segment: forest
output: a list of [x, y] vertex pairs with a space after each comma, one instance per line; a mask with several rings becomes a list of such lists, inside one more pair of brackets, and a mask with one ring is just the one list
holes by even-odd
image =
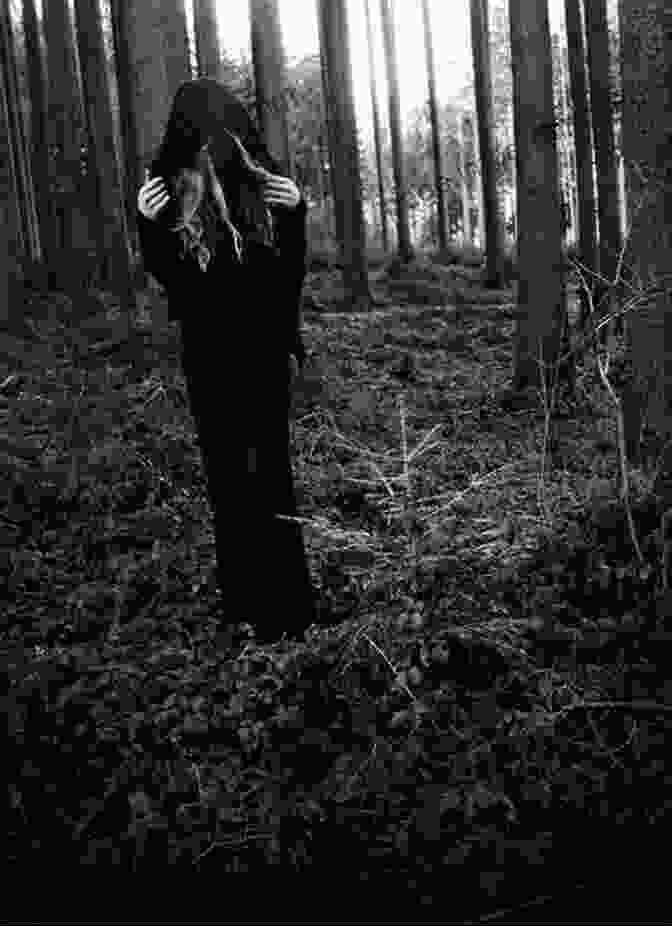
[[[672, 9], [666, 0], [563, 0], [561, 27], [552, 29], [547, 0], [468, 0], [472, 77], [439, 103], [436, 74], [444, 43], [426, 0], [315, 0], [320, 52], [291, 61], [284, 50], [281, 0], [249, 0], [251, 56], [234, 58], [222, 46], [217, 0], [0, 0], [0, 651], [6, 723], [0, 736], [7, 779], [3, 865], [7, 910], [25, 917], [151, 919], [267, 917], [282, 921], [421, 920], [454, 923], [613, 923], [661, 913], [668, 796], [672, 595]], [[224, 646], [215, 610], [213, 521], [180, 358], [180, 323], [170, 318], [163, 288], [142, 265], [136, 198], [182, 82], [211, 76], [234, 90], [307, 203], [308, 252], [300, 315], [308, 359], [291, 381], [291, 456], [303, 532], [321, 620], [302, 639]], [[369, 140], [358, 124], [353, 83], [351, 9], [365, 11], [373, 133]], [[402, 119], [399, 59], [413, 52], [426, 76], [426, 102]], [[414, 2], [423, 20], [423, 48], [402, 50], [394, 10]], [[260, 537], [254, 565], [262, 585], [272, 552]], [[247, 377], [263, 385], [265, 372], [251, 345]], [[237, 397], [224, 396], [223, 438], [236, 442], [226, 416]], [[384, 85], [377, 79], [373, 53], [384, 61]]]

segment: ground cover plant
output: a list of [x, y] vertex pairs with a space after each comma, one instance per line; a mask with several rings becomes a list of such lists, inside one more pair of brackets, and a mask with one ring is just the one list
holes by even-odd
[[[0, 383], [2, 665], [6, 719], [3, 755], [8, 779], [5, 864], [60, 873], [121, 873], [146, 885], [168, 866], [185, 880], [224, 880], [320, 877], [328, 884], [382, 886], [378, 910], [449, 904], [454, 916], [477, 918], [595, 876], [596, 862], [613, 877], [668, 814], [666, 735], [672, 716], [665, 619], [668, 608], [666, 514], [652, 489], [658, 452], [654, 437], [646, 444], [643, 468], [632, 473], [632, 511], [642, 557], [636, 554], [618, 490], [619, 466], [612, 409], [589, 352], [579, 355], [576, 397], [554, 407], [552, 427], [542, 396], [517, 404], [508, 393], [514, 320], [511, 293], [489, 294], [478, 285], [478, 272], [427, 262], [407, 284], [382, 264], [371, 271], [377, 307], [367, 314], [343, 314], [338, 273], [327, 266], [309, 274], [305, 296], [306, 368], [295, 384], [293, 423], [295, 474], [311, 566], [330, 627], [312, 630], [303, 642], [232, 646], [221, 632], [212, 577], [214, 548], [204, 482], [179, 364], [179, 334], [156, 293], [148, 292], [131, 325], [103, 293], [72, 302], [64, 297], [30, 295], [24, 317], [3, 332]], [[250, 348], [249, 376], [264, 378]], [[264, 578], [263, 544], [259, 541], [259, 582]], [[616, 371], [623, 345], [615, 344]]]

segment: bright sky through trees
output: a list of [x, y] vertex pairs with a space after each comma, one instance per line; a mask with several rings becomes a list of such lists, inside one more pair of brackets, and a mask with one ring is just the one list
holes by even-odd
[[[440, 102], [459, 96], [471, 77], [471, 60], [468, 0], [430, 0], [437, 71], [437, 89]], [[421, 7], [419, 0], [395, 0], [394, 5], [400, 75], [401, 106], [403, 116], [426, 99], [427, 89]], [[283, 38], [289, 61], [317, 53], [318, 47], [316, 0], [279, 0]], [[370, 133], [371, 120], [364, 6], [362, 0], [348, 0], [348, 6], [357, 112], [362, 132]], [[217, 0], [221, 38], [226, 51], [237, 59], [242, 52], [250, 58], [249, 0]], [[553, 29], [561, 22], [562, 0], [549, 0]], [[380, 93], [386, 88], [380, 44], [376, 49]], [[372, 0], [371, 7], [379, 42], [379, 0]]]

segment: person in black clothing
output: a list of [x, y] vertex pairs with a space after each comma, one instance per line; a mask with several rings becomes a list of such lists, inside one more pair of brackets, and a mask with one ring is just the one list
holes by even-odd
[[317, 617], [300, 523], [291, 520], [296, 511], [289, 452], [289, 412], [292, 363], [301, 367], [306, 357], [299, 331], [299, 301], [306, 270], [306, 203], [293, 182], [282, 175], [244, 107], [226, 87], [211, 78], [184, 82], [177, 91], [159, 152], [138, 195], [138, 228], [144, 266], [167, 291], [170, 317], [181, 322], [183, 368], [204, 466], [215, 529], [218, 580], [226, 625], [253, 623], [258, 641], [277, 639], [284, 632], [300, 635]]

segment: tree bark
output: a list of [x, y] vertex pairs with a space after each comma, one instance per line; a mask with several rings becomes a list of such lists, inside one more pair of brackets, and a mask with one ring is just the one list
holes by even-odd
[[124, 22], [126, 43], [128, 48], [130, 84], [132, 91], [132, 104], [130, 108], [135, 136], [132, 140], [132, 186], [133, 212], [136, 208], [137, 191], [143, 180], [144, 169], [149, 167], [158, 150], [169, 114], [172, 99], [168, 83], [162, 29], [161, 0], [118, 0], [126, 5]]
[[380, 0], [381, 17], [384, 45], [389, 98], [389, 117], [397, 215], [398, 247], [399, 257], [402, 262], [410, 262], [414, 255], [410, 234], [408, 200], [403, 161], [402, 128], [396, 48], [393, 13], [390, 0]]
[[319, 5], [324, 0], [317, 0], [318, 6], [318, 26], [320, 30], [320, 63], [324, 102], [328, 157], [328, 170], [326, 174], [326, 185], [331, 198], [333, 217], [333, 224], [335, 237], [340, 246], [345, 237], [345, 222], [343, 214], [343, 202], [344, 196], [342, 192], [345, 185], [343, 174], [343, 166], [341, 162], [339, 140], [336, 125], [336, 117], [332, 100], [332, 91], [330, 87], [330, 77], [327, 66], [326, 41], [324, 34], [324, 24]]
[[[514, 356], [513, 388], [518, 392], [533, 387], [546, 389], [550, 398], [555, 367], [559, 358], [566, 321], [566, 301], [563, 264], [561, 214], [559, 193], [549, 26], [547, 1], [531, 3], [526, 0], [509, 0], [509, 9], [512, 57], [518, 215], [517, 224], [518, 299]], [[546, 374], [541, 374], [541, 361]]]
[[[578, 206], [579, 250], [580, 261], [587, 270], [586, 281], [592, 290], [592, 276], [598, 266], [596, 215], [596, 198], [593, 171], [593, 154], [586, 68], [586, 53], [581, 12], [581, 0], [565, 0], [565, 14], [568, 46], [569, 70], [573, 116], [573, 125], [576, 159], [576, 175]], [[590, 300], [583, 286], [581, 292], [581, 310], [580, 327], [584, 328], [590, 308]]]
[[503, 228], [497, 191], [493, 100], [488, 25], [487, 0], [470, 0], [472, 46], [482, 188], [483, 226], [486, 238], [481, 243], [486, 253], [486, 267], [485, 280], [486, 286], [502, 288], [504, 275], [504, 253]]
[[436, 73], [430, 12], [429, 0], [422, 0], [422, 6], [428, 81], [428, 97], [430, 118], [432, 134], [432, 141], [437, 207], [437, 222], [439, 247], [443, 252], [448, 246], [448, 231], [442, 163], [442, 151], [436, 87]]
[[471, 222], [471, 205], [467, 174], [466, 144], [465, 140], [464, 125], [465, 118], [462, 114], [458, 114], [458, 123], [457, 128], [459, 156], [459, 166], [461, 181], [462, 231], [463, 246], [471, 244], [473, 240]]
[[27, 59], [31, 116], [30, 123], [30, 142], [29, 146], [42, 253], [42, 258], [47, 266], [53, 265], [57, 241], [54, 228], [54, 219], [49, 192], [49, 170], [47, 112], [47, 92], [45, 66], [35, 5], [35, 0], [23, 0], [22, 15]]
[[103, 263], [103, 282], [113, 287], [125, 307], [129, 305], [131, 293], [131, 253], [125, 214], [123, 187], [118, 159], [101, 17], [97, 0], [75, 0], [75, 9], [85, 105], [89, 135], [89, 148], [92, 154], [89, 161], [95, 175], [99, 223], [96, 231]]
[[199, 77], [222, 78], [221, 59], [221, 53], [217, 23], [216, 4], [215, 0], [194, 0], [194, 12], [196, 47]]
[[332, 172], [335, 176], [335, 202], [340, 201], [340, 218], [337, 210], [337, 225], [341, 225], [339, 242], [343, 261], [344, 281], [350, 297], [351, 308], [356, 311], [368, 310], [372, 306], [366, 262], [366, 242], [363, 216], [358, 142], [353, 93], [347, 18], [345, 0], [318, 0], [318, 20], [320, 31], [320, 45], [324, 63], [323, 74], [326, 78], [326, 108], [332, 128], [330, 135], [330, 153]]
[[17, 277], [16, 269], [24, 254], [24, 239], [17, 184], [10, 117], [10, 102], [4, 65], [5, 55], [6, 30], [0, 31], [0, 53], [2, 64], [0, 68], [0, 248], [0, 325], [6, 324], [14, 317], [11, 280]]
[[16, 50], [10, 15], [10, 8], [8, 0], [0, 0], [0, 18], [2, 65], [7, 98], [9, 137], [18, 202], [24, 257], [33, 264], [39, 262], [41, 258], [39, 227], [35, 203], [31, 168], [26, 135], [26, 130], [20, 96]]
[[58, 219], [60, 256], [53, 280], [53, 284], [70, 292], [85, 282], [91, 249], [86, 182], [84, 180], [81, 161], [86, 139], [84, 119], [77, 72], [73, 25], [67, 0], [50, 0], [44, 7], [46, 27], [48, 72], [48, 104], [50, 147], [52, 154], [50, 169], [51, 188], [50, 193]]
[[[598, 257], [599, 277], [595, 290], [595, 305], [599, 316], [614, 307], [614, 284], [621, 246], [621, 230], [618, 177], [615, 153], [613, 111], [610, 88], [610, 62], [609, 39], [606, 8], [606, 0], [591, 0], [584, 4], [587, 41], [591, 107], [597, 174], [597, 195], [599, 222], [599, 246]], [[606, 328], [601, 332], [606, 336]]]
[[667, 0], [651, 0], [646, 5], [630, 0], [619, 0], [623, 94], [623, 145], [630, 230], [625, 257], [629, 284], [643, 291], [643, 303], [628, 317], [628, 348], [635, 377], [624, 397], [624, 405], [630, 413], [626, 422], [628, 457], [633, 464], [639, 461], [641, 423], [645, 419], [668, 443], [655, 488], [672, 507], [672, 221], [672, 159], [670, 155], [670, 114], [672, 110], [672, 8]]
[[164, 52], [169, 94], [172, 100], [180, 85], [192, 77], [185, 4], [185, 0], [164, 0], [159, 5], [164, 46]]
[[367, 43], [373, 120], [374, 138], [378, 184], [378, 192], [381, 228], [382, 246], [386, 253], [389, 249], [389, 243], [382, 152], [382, 133], [375, 67], [373, 30], [370, 0], [365, 0], [365, 9], [367, 28]]
[[250, 0], [250, 9], [252, 52], [255, 80], [258, 121], [265, 141], [271, 153], [281, 165], [287, 177], [291, 174], [286, 91], [287, 82], [285, 61], [277, 0]]
[[134, 77], [131, 48], [129, 41], [129, 7], [126, 0], [110, 0], [111, 15], [112, 21], [120, 120], [122, 169], [127, 227], [133, 253], [137, 248], [136, 201], [138, 189], [142, 182], [138, 141], [138, 130], [135, 106]]

